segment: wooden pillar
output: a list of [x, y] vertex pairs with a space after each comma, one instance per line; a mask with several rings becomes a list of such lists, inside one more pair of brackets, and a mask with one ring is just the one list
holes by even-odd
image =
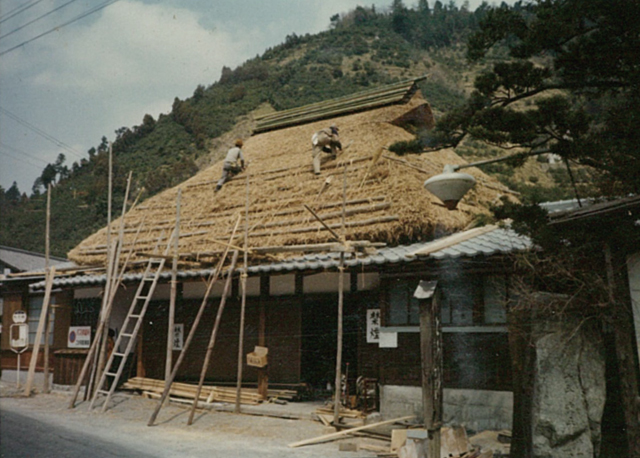
[[532, 420], [532, 403], [534, 382], [535, 349], [531, 343], [532, 312], [525, 310], [518, 312], [510, 308], [507, 312], [509, 349], [511, 360], [513, 384], [513, 403], [512, 428], [511, 455], [515, 457], [531, 458], [533, 453]]
[[441, 445], [440, 434], [442, 423], [442, 405], [443, 399], [442, 376], [442, 339], [439, 318], [439, 303], [435, 294], [431, 299], [420, 300], [420, 339], [422, 368], [422, 393], [424, 424], [428, 434], [428, 458], [440, 458], [440, 449]]
[[[270, 290], [270, 277], [266, 275], [260, 278], [259, 324], [258, 333], [258, 345], [265, 347], [266, 345], [266, 324], [267, 320], [266, 313], [266, 305], [265, 303], [269, 296]], [[264, 399], [266, 399], [268, 395], [268, 366], [258, 369], [258, 394]]]
[[623, 406], [629, 452], [628, 456], [634, 458], [640, 458], [640, 388], [638, 378], [638, 368], [635, 356], [636, 350], [635, 336], [632, 321], [633, 314], [629, 306], [631, 302], [626, 271], [626, 253], [613, 252], [609, 244], [604, 245], [604, 255], [610, 294], [618, 371], [620, 380], [621, 396]]

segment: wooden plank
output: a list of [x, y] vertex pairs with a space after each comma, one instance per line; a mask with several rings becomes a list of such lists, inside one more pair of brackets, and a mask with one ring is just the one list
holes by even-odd
[[457, 233], [439, 240], [411, 254], [413, 256], [427, 256], [435, 252], [465, 241], [493, 231], [497, 229], [497, 225], [488, 225], [469, 230], [464, 232]]
[[354, 428], [348, 429], [342, 431], [321, 436], [289, 444], [287, 445], [292, 448], [323, 442], [346, 436], [355, 432], [374, 428], [376, 427], [414, 419], [416, 416], [406, 416], [374, 423]]

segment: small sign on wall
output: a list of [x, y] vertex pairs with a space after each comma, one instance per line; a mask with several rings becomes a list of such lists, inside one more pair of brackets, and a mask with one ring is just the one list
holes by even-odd
[[68, 348], [90, 348], [91, 342], [91, 326], [69, 326], [68, 341]]
[[367, 343], [380, 343], [380, 309], [367, 309]]
[[173, 350], [181, 351], [183, 349], [184, 335], [184, 324], [174, 324], [173, 341]]

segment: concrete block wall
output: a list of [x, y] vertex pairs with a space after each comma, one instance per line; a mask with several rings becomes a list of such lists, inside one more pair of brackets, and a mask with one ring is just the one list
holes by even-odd
[[[443, 403], [443, 420], [446, 425], [461, 425], [472, 431], [512, 429], [513, 393], [504, 391], [445, 389]], [[382, 418], [389, 419], [409, 415], [415, 415], [422, 421], [422, 395], [420, 387], [387, 385], [380, 388], [381, 403], [380, 408]]]

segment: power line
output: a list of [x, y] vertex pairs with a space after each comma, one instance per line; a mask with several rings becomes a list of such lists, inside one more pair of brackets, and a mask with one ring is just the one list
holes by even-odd
[[0, 154], [13, 158], [13, 159], [23, 163], [32, 167], [37, 170], [41, 171], [43, 170], [42, 166], [36, 164], [24, 158], [19, 157], [5, 151], [1, 149], [0, 150]]
[[15, 8], [11, 11], [6, 16], [1, 19], [0, 18], [0, 23], [12, 18], [21, 13], [43, 1], [44, 0], [38, 0], [31, 2], [27, 2], [24, 4]]
[[4, 114], [10, 118], [26, 127], [39, 135], [53, 143], [57, 146], [63, 148], [77, 157], [81, 159], [83, 158], [83, 155], [74, 149], [70, 146], [50, 135], [28, 122], [14, 114], [4, 108], [0, 107], [0, 113]]
[[60, 29], [87, 16], [107, 7], [108, 6], [118, 1], [119, 0], [109, 0], [88, 11], [79, 15], [72, 19], [36, 36], [6, 50], [0, 52], [0, 56], [1, 56], [21, 47], [36, 40]]
[[[44, 163], [45, 165], [49, 165], [49, 163], [43, 159], [29, 154], [24, 151], [14, 147], [12, 147], [1, 142], [0, 143], [0, 147], [6, 150], [9, 150], [19, 154], [23, 155], [40, 162]], [[5, 154], [10, 155], [5, 150]], [[15, 156], [11, 156], [14, 157], [15, 159]]]
[[28, 26], [65, 7], [70, 4], [77, 0], [71, 0], [62, 5], [40, 16], [5, 34], [0, 37], [2, 39], [18, 31], [23, 29]]

